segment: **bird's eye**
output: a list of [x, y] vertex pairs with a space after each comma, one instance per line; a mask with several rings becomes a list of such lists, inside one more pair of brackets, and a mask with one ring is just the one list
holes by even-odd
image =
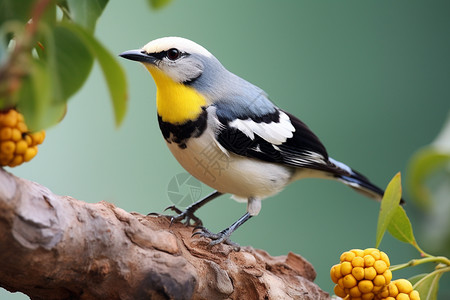
[[168, 59], [173, 61], [177, 59], [181, 56], [181, 52], [177, 49], [176, 48], [172, 48], [168, 50], [166, 55]]

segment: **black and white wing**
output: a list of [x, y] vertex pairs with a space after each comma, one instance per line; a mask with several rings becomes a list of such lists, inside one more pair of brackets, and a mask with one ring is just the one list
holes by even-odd
[[222, 125], [217, 137], [219, 142], [226, 150], [239, 155], [298, 168], [305, 168], [323, 171], [361, 193], [380, 201], [384, 191], [369, 181], [365, 176], [342, 163], [329, 157], [325, 148], [318, 138], [304, 123], [294, 116], [277, 108], [272, 112], [262, 116], [230, 119], [218, 116], [219, 121]]
[[292, 115], [277, 108], [272, 112], [262, 116], [255, 116], [244, 119], [240, 118], [230, 119], [218, 116], [219, 121], [223, 125], [217, 137], [220, 144], [227, 150], [236, 154], [244, 156], [259, 159], [268, 162], [278, 163], [294, 167], [315, 169], [335, 174], [350, 175], [347, 171], [343, 170], [329, 161], [326, 149], [314, 133], [302, 122]]

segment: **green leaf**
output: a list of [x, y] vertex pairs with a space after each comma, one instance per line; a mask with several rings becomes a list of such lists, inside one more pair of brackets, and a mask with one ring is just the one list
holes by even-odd
[[394, 214], [387, 228], [390, 234], [399, 240], [406, 243], [415, 244], [415, 239], [413, 233], [412, 227], [409, 219], [406, 214], [405, 210], [401, 206], [397, 206]]
[[70, 23], [66, 23], [65, 26], [80, 37], [88, 47], [91, 52], [97, 59], [99, 63], [106, 81], [113, 105], [116, 126], [119, 126], [123, 120], [126, 112], [127, 102], [127, 84], [125, 74], [121, 66], [115, 59], [100, 43], [94, 36], [76, 24]]
[[45, 22], [50, 25], [54, 25], [56, 22], [56, 15], [57, 17], [56, 9], [56, 5], [55, 5], [52, 3], [46, 7], [46, 8], [41, 18], [41, 21]]
[[429, 274], [427, 273], [424, 273], [416, 275], [412, 277], [411, 277], [408, 279], [413, 286], [420, 280], [427, 275]]
[[108, 2], [108, 0], [67, 0], [67, 4], [69, 9], [72, 20], [84, 28], [89, 32], [93, 33], [95, 29], [96, 22], [102, 13]]
[[409, 166], [408, 181], [408, 185], [415, 201], [424, 209], [430, 209], [432, 202], [432, 195], [426, 184], [426, 179], [440, 167], [446, 166], [450, 161], [450, 153], [445, 153], [431, 146], [429, 146], [418, 151], [412, 158]]
[[66, 109], [66, 103], [52, 101], [53, 99], [51, 81], [52, 77], [48, 68], [41, 62], [36, 60], [32, 60], [29, 67], [30, 73], [22, 82], [21, 88], [17, 94], [18, 109], [24, 116], [29, 130], [34, 131], [49, 127], [60, 121], [64, 116]]
[[413, 284], [413, 288], [419, 292], [420, 298], [422, 300], [437, 300], [437, 295], [439, 287], [439, 281], [442, 275], [442, 272], [432, 272], [434, 273], [416, 275], [409, 280]]
[[[443, 127], [433, 142], [428, 146], [421, 149], [414, 154], [409, 164], [408, 183], [413, 197], [412, 198], [423, 209], [431, 210], [436, 203], [435, 199], [436, 195], [435, 188], [433, 188], [433, 194], [429, 188], [429, 179], [440, 170], [444, 170], [450, 163], [450, 113], [449, 113]], [[442, 178], [444, 183], [440, 185], [446, 185], [449, 181]], [[443, 173], [447, 174], [449, 173], [444, 171]]]
[[0, 0], [0, 27], [5, 21], [12, 20], [17, 20], [25, 24], [31, 17], [31, 11], [34, 4], [34, 0]]
[[82, 40], [71, 30], [61, 25], [56, 25], [52, 31], [52, 39], [53, 44], [49, 44], [47, 57], [50, 68], [53, 74], [52, 78], [54, 86], [54, 101], [66, 101], [76, 92], [80, 89], [87, 78], [93, 66], [93, 56]]
[[149, 5], [154, 9], [159, 9], [169, 4], [172, 0], [148, 0]]
[[89, 50], [81, 39], [74, 32], [59, 24], [52, 27], [42, 25], [40, 40], [43, 48], [38, 51], [39, 59], [30, 57], [31, 68], [29, 76], [25, 78], [18, 97], [18, 108], [24, 115], [29, 129], [33, 131], [44, 129], [49, 127], [59, 122], [65, 114], [66, 108], [66, 103], [71, 96], [80, 89], [87, 78], [93, 65], [93, 57]]
[[396, 210], [399, 205], [401, 197], [402, 192], [401, 187], [401, 176], [399, 171], [393, 178], [388, 185], [385, 191], [383, 198], [381, 202], [376, 235], [376, 247], [377, 249], [389, 224], [392, 218], [395, 214]]

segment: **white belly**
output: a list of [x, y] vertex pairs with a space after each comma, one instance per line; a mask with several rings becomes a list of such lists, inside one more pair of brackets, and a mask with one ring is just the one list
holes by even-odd
[[227, 154], [215, 143], [211, 132], [207, 130], [198, 138], [191, 138], [186, 144], [186, 148], [182, 149], [175, 143], [169, 143], [167, 144], [172, 153], [181, 165], [191, 174], [196, 178], [211, 187], [222, 193], [229, 193], [243, 200], [250, 198], [257, 198], [261, 199], [275, 194], [282, 190], [290, 181], [293, 174], [293, 169], [283, 166], [254, 159], [242, 157], [229, 152]]

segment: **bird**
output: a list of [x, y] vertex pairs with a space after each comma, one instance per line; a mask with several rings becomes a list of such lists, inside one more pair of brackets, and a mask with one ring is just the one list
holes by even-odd
[[[123, 58], [142, 63], [152, 76], [156, 85], [156, 103], [158, 123], [164, 139], [172, 154], [183, 168], [198, 180], [214, 189], [212, 193], [181, 211], [174, 206], [168, 207], [178, 214], [172, 217], [172, 222], [194, 222], [195, 227], [193, 236], [198, 235], [208, 239], [211, 246], [222, 243], [237, 245], [230, 240], [231, 234], [239, 227], [260, 212], [262, 200], [276, 194], [295, 181], [305, 178], [322, 178], [336, 180], [371, 198], [380, 201], [385, 191], [372, 183], [368, 178], [341, 162], [330, 157], [322, 143], [306, 124], [292, 114], [280, 108], [271, 101], [267, 93], [262, 89], [227, 70], [215, 56], [202, 46], [188, 39], [180, 37], [164, 37], [150, 41], [140, 49], [126, 51], [118, 55]], [[194, 213], [202, 206], [223, 194], [231, 194], [235, 200], [248, 203], [245, 214], [225, 229], [217, 233], [210, 232]]]

